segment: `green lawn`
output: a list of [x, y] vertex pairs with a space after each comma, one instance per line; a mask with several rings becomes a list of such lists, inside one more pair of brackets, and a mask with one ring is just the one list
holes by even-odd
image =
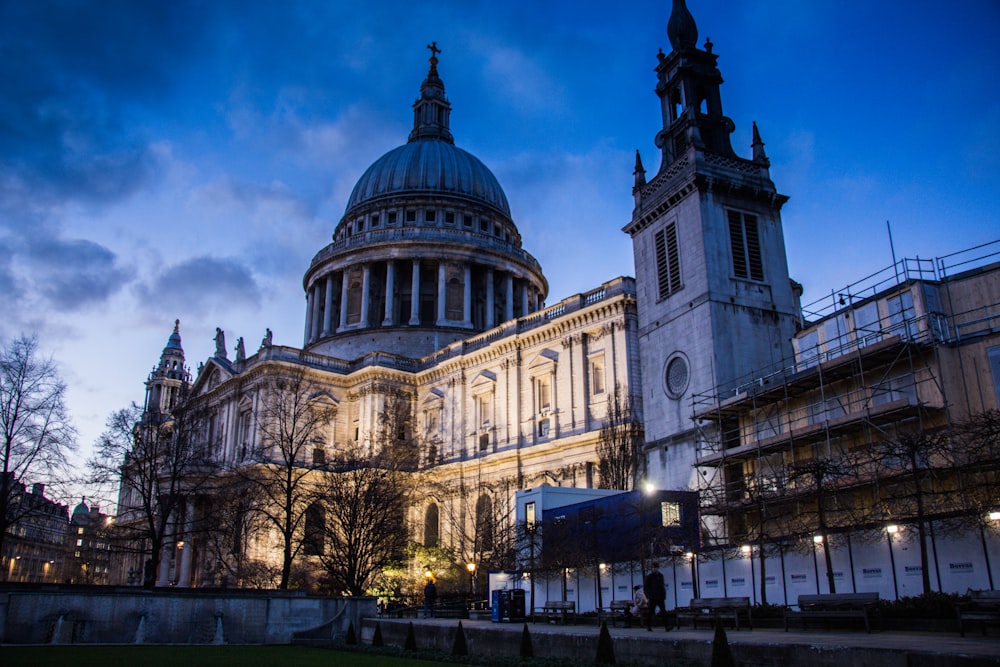
[[8, 645], [0, 648], [0, 661], [6, 667], [273, 667], [339, 667], [343, 665], [363, 667], [438, 667], [443, 663], [342, 652], [316, 648], [285, 646], [81, 646], [22, 647]]

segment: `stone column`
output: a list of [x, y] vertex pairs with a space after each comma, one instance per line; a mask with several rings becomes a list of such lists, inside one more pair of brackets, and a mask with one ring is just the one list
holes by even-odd
[[464, 317], [463, 326], [472, 327], [472, 267], [471, 263], [466, 263], [464, 269], [464, 283], [463, 306]]
[[191, 579], [191, 568], [193, 556], [194, 546], [190, 529], [193, 524], [194, 514], [193, 502], [190, 498], [185, 501], [185, 517], [183, 527], [184, 546], [181, 550], [181, 559], [177, 583], [177, 587], [190, 587]]
[[446, 267], [444, 261], [439, 261], [438, 267], [437, 290], [437, 325], [440, 326], [446, 323]]
[[514, 318], [513, 303], [513, 273], [507, 272], [505, 277], [506, 283], [506, 296], [504, 314], [504, 320], [509, 321]]
[[174, 546], [174, 536], [176, 532], [176, 527], [172, 521], [168, 519], [168, 523], [164, 533], [163, 543], [161, 549], [159, 568], [156, 581], [156, 586], [161, 587], [166, 587], [169, 583], [171, 557], [171, 552]]
[[369, 263], [362, 266], [361, 306], [360, 327], [367, 327], [369, 322], [369, 306], [370, 300], [369, 295], [370, 273], [371, 268]]
[[495, 315], [494, 272], [492, 268], [486, 270], [486, 315], [484, 324], [486, 329], [490, 329], [496, 326], [495, 319]]
[[307, 345], [309, 343], [309, 339], [311, 328], [311, 321], [312, 309], [311, 305], [312, 297], [311, 291], [307, 290], [305, 295], [306, 303], [306, 312], [303, 345]]
[[338, 330], [345, 330], [347, 326], [348, 293], [349, 289], [349, 277], [348, 268], [345, 268], [342, 272], [342, 293], [340, 307], [340, 320]]
[[394, 308], [394, 299], [395, 261], [390, 259], [386, 264], [386, 281], [385, 304], [385, 315], [382, 324], [384, 326], [392, 326], [394, 322], [393, 320]]
[[521, 295], [522, 311], [522, 315], [527, 315], [529, 312], [529, 295], [530, 283], [527, 281], [523, 281], [522, 286]]
[[409, 323], [412, 327], [420, 324], [419, 308], [420, 304], [420, 259], [413, 259], [411, 294], [411, 311]]
[[313, 310], [312, 323], [311, 340], [315, 340], [319, 337], [321, 321], [320, 316], [320, 295], [319, 290], [320, 288], [318, 283], [314, 283], [312, 290], [313, 294], [312, 301]]
[[333, 287], [333, 278], [332, 274], [328, 274], [326, 279], [325, 290], [325, 303], [322, 334], [324, 337], [333, 333], [331, 328], [332, 322]]

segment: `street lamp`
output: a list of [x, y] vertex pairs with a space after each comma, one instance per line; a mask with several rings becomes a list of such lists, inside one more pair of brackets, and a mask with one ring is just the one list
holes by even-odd
[[476, 569], [476, 564], [470, 561], [465, 565], [470, 575], [470, 591], [474, 598], [478, 597], [477, 584], [477, 579], [475, 575]]
[[818, 560], [816, 552], [817, 546], [823, 544], [823, 536], [819, 534], [813, 536], [814, 547], [813, 548], [814, 570], [817, 594], [820, 594], [820, 583], [818, 571]]

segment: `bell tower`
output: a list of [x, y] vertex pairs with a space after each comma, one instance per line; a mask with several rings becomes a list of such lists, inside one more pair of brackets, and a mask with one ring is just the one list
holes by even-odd
[[661, 489], [693, 488], [698, 436], [692, 416], [695, 396], [736, 390], [751, 374], [791, 356], [791, 339], [799, 321], [798, 288], [788, 277], [780, 210], [788, 198], [778, 193], [769, 175], [769, 162], [755, 124], [752, 129], [751, 159], [736, 156], [729, 139], [736, 126], [723, 114], [720, 88], [723, 81], [710, 40], [699, 50], [697, 25], [683, 0], [676, 0], [666, 28], [672, 51], [657, 54], [657, 86], [663, 125], [654, 140], [662, 155], [657, 173], [647, 181], [640, 156], [636, 155], [633, 216], [623, 230], [632, 237], [638, 294], [640, 355], [648, 474]]
[[146, 383], [146, 396], [145, 415], [167, 418], [173, 409], [182, 398], [182, 392], [190, 382], [190, 374], [185, 365], [185, 358], [179, 331], [179, 320], [175, 320], [175, 325], [162, 352], [159, 364], [152, 370]]

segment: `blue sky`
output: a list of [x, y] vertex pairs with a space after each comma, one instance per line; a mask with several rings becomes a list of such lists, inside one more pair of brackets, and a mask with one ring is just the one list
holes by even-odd
[[[301, 277], [312, 255], [328, 242], [356, 179], [375, 158], [406, 140], [432, 39], [442, 48], [439, 69], [450, 99], [455, 143], [483, 159], [504, 186], [526, 249], [538, 258], [550, 282], [549, 304], [633, 270], [630, 239], [619, 230], [630, 219], [633, 151], [641, 150], [650, 178], [659, 164], [653, 139], [660, 125], [653, 70], [657, 49], [670, 50], [665, 30], [671, 4], [667, 0], [508, 2], [456, 0], [339, 2], [326, 0], [279, 3], [258, 1], [0, 0], [0, 292], [4, 306], [0, 338], [35, 331], [63, 369], [82, 448], [88, 451], [109, 412], [141, 398], [145, 381], [177, 317], [191, 367], [212, 353], [215, 326], [254, 349], [268, 326], [278, 344], [301, 345], [304, 307]], [[759, 124], [778, 190], [791, 197], [783, 214], [790, 273], [805, 286], [807, 302], [891, 263], [885, 222], [891, 220], [897, 255], [931, 257], [1000, 238], [1000, 45], [1000, 1], [688, 0], [703, 42], [709, 36], [721, 58], [723, 109], [735, 122], [734, 149], [748, 157], [751, 120]]]

